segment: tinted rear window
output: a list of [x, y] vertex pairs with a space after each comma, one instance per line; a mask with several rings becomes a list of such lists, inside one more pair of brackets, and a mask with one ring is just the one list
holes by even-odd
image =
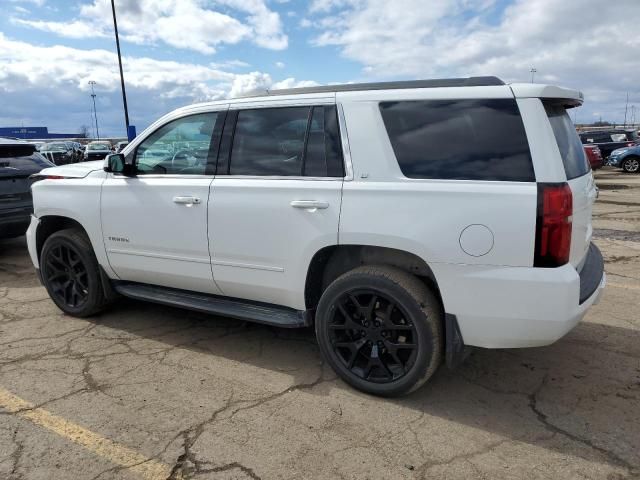
[[545, 103], [545, 107], [562, 159], [567, 179], [573, 179], [587, 174], [590, 170], [590, 166], [586, 157], [582, 143], [577, 133], [574, 125], [562, 104]]
[[525, 131], [516, 102], [512, 99], [466, 99], [462, 100], [441, 100], [384, 102], [379, 105], [383, 120], [402, 173], [408, 178], [435, 179], [454, 179], [533, 182], [535, 177]]

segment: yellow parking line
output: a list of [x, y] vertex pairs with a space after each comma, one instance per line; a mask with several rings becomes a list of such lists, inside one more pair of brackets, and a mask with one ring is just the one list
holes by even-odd
[[117, 443], [41, 408], [34, 408], [34, 405], [0, 387], [0, 406], [9, 412], [13, 413], [53, 432], [120, 466], [127, 467], [139, 478], [154, 480], [160, 479], [164, 480], [171, 474], [171, 468], [167, 465], [158, 461], [150, 459], [135, 451]]
[[636, 290], [640, 290], [640, 286], [632, 285], [626, 285], [617, 283], [607, 282], [607, 287], [611, 286], [612, 287], [627, 289]]

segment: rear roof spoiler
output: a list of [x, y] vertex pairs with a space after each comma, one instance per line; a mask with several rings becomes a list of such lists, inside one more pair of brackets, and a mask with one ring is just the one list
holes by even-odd
[[582, 92], [575, 90], [550, 85], [518, 83], [509, 85], [513, 93], [516, 98], [536, 98], [557, 100], [567, 108], [579, 107], [584, 103], [584, 96]]

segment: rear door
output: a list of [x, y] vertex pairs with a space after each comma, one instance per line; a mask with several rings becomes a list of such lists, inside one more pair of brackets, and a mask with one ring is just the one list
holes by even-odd
[[338, 135], [336, 107], [332, 104], [300, 105], [299, 102], [275, 107], [264, 105], [228, 112], [216, 176], [213, 183], [208, 215], [210, 248], [215, 281], [225, 295], [287, 306], [298, 309], [305, 309], [304, 288], [308, 265], [316, 252], [325, 246], [337, 244], [342, 185], [344, 173]]
[[551, 125], [562, 160], [567, 180], [573, 195], [573, 209], [572, 232], [570, 255], [570, 263], [579, 269], [591, 243], [592, 231], [592, 213], [597, 191], [589, 163], [586, 158], [583, 147], [574, 125], [564, 107], [561, 103], [544, 101], [545, 109]]

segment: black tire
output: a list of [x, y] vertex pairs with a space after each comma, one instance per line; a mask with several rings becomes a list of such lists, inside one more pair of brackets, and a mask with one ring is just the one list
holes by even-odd
[[98, 263], [90, 242], [85, 233], [78, 229], [66, 229], [54, 233], [46, 239], [40, 255], [40, 267], [42, 280], [52, 300], [63, 312], [76, 317], [85, 317], [93, 315], [103, 310], [107, 304], [105, 297]]
[[631, 156], [626, 158], [625, 158], [622, 164], [622, 168], [624, 172], [629, 173], [636, 173], [640, 172], [640, 157]]
[[341, 378], [356, 389], [372, 394], [387, 397], [403, 395], [419, 388], [434, 374], [442, 361], [443, 342], [441, 305], [435, 295], [416, 277], [397, 268], [386, 266], [362, 266], [347, 272], [331, 283], [323, 293], [317, 308], [315, 323], [316, 336], [323, 356]]

